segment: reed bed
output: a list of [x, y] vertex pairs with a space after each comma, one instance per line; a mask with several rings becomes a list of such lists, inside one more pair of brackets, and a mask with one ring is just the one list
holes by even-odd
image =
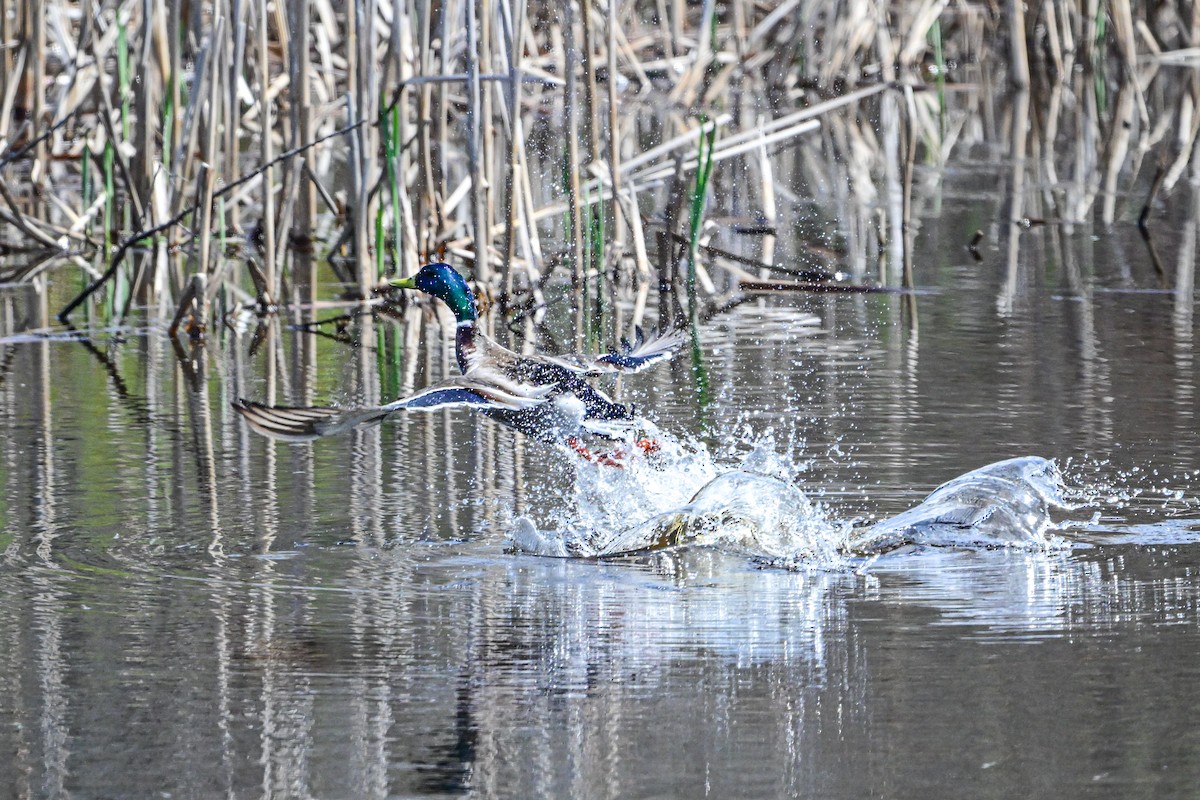
[[[359, 302], [372, 297], [387, 278], [443, 257], [469, 272], [485, 297], [513, 317], [544, 306], [547, 283], [569, 282], [576, 344], [641, 322], [648, 287], [659, 289], [661, 320], [696, 324], [754, 288], [813, 289], [828, 286], [912, 285], [913, 180], [923, 162], [942, 162], [956, 146], [1003, 141], [1021, 95], [1027, 122], [1006, 134], [1010, 144], [1032, 133], [1045, 174], [1039, 197], [1011, 205], [1012, 219], [1115, 220], [1120, 191], [1149, 171], [1158, 203], [1190, 169], [1200, 129], [1196, 75], [1165, 83], [1158, 75], [1200, 61], [1200, 13], [1186, 5], [1136, 7], [1125, 0], [1047, 0], [1022, 6], [936, 0], [799, 0], [666, 3], [661, 0], [581, 0], [566, 5], [515, 0], [300, 0], [18, 1], [0, 13], [0, 237], [4, 281], [37, 280], [50, 284], [64, 322], [81, 311], [120, 321], [133, 307], [178, 324], [180, 308], [271, 312], [281, 305], [314, 304], [325, 294]], [[782, 205], [814, 208], [820, 231], [811, 236], [781, 216]], [[634, 303], [629, 319], [612, 314], [618, 295]]]

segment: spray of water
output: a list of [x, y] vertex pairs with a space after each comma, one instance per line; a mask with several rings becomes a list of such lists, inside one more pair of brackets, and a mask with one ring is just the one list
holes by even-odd
[[1065, 496], [1061, 473], [1052, 461], [1036, 457], [1010, 459], [972, 471], [939, 487], [915, 508], [869, 527], [856, 526], [856, 521], [837, 519], [829, 508], [806, 495], [794, 480], [806, 467], [777, 454], [770, 436], [759, 437], [739, 459], [726, 452], [716, 458], [701, 443], [677, 440], [658, 432], [660, 450], [649, 457], [631, 459], [619, 469], [576, 460], [569, 496], [558, 498], [564, 510], [551, 527], [540, 528], [531, 517], [515, 517], [508, 535], [514, 550], [546, 556], [601, 558], [635, 555], [683, 547], [705, 547], [738, 554], [783, 567], [836, 567], [912, 547], [1001, 547], [1050, 548], [1066, 544], [1047, 533], [1054, 525], [1050, 512], [1073, 507]]

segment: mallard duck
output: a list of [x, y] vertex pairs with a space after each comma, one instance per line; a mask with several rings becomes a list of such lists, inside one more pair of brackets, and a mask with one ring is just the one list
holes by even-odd
[[[378, 422], [400, 410], [430, 410], [459, 406], [472, 407], [506, 425], [539, 440], [566, 444], [586, 455], [590, 454], [582, 442], [595, 437], [611, 440], [633, 439], [640, 425], [632, 406], [617, 403], [587, 382], [588, 378], [614, 373], [632, 373], [669, 359], [685, 340], [680, 330], [669, 331], [647, 340], [638, 329], [635, 342], [623, 341], [620, 349], [601, 355], [522, 355], [505, 348], [478, 329], [476, 303], [469, 285], [453, 267], [442, 262], [425, 265], [415, 276], [391, 281], [390, 286], [421, 291], [444, 301], [456, 317], [456, 357], [462, 374], [432, 385], [412, 395], [381, 406], [358, 408], [268, 406], [239, 398], [233, 405], [253, 429], [269, 437], [302, 442], [334, 434], [365, 424]], [[653, 448], [648, 440], [634, 440], [645, 451]]]

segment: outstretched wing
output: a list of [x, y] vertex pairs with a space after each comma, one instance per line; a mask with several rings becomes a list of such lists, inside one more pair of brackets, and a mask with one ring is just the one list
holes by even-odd
[[[348, 420], [349, 416], [355, 414], [355, 410], [346, 410], [333, 407], [309, 407], [273, 406], [239, 398], [231, 403], [251, 428], [261, 435], [282, 440], [298, 442], [311, 440], [365, 423], [370, 419]], [[360, 409], [359, 413], [371, 410], [382, 412], [382, 409]], [[382, 419], [387, 413], [381, 413], [378, 419]]]
[[620, 347], [612, 352], [600, 355], [576, 354], [542, 357], [547, 362], [581, 375], [596, 375], [616, 372], [627, 373], [638, 372], [663, 361], [670, 359], [686, 340], [686, 330], [674, 329], [659, 333], [648, 341], [639, 326], [633, 342], [623, 339]]
[[510, 381], [503, 376], [487, 370], [480, 370], [469, 376], [457, 376], [432, 385], [412, 395], [385, 405], [357, 408], [272, 406], [241, 399], [234, 401], [233, 406], [256, 432], [269, 437], [288, 441], [303, 442], [343, 432], [362, 425], [378, 423], [391, 414], [403, 410], [427, 411], [455, 407], [469, 407], [516, 411], [524, 410], [545, 403], [553, 386], [537, 387]]

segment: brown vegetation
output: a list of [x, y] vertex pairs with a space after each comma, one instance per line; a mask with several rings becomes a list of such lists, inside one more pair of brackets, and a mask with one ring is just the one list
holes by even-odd
[[[173, 312], [194, 274], [206, 275], [208, 295], [259, 308], [314, 299], [313, 251], [329, 263], [346, 297], [367, 298], [386, 274], [411, 274], [424, 261], [443, 256], [465, 267], [508, 309], [536, 300], [546, 279], [557, 273], [572, 280], [578, 324], [605, 281], [644, 290], [653, 285], [673, 297], [699, 291], [709, 313], [724, 306], [740, 285], [818, 284], [840, 269], [861, 283], [872, 257], [912, 281], [905, 237], [912, 235], [912, 170], [922, 160], [939, 161], [961, 141], [1009, 138], [1008, 155], [1024, 165], [1026, 132], [1049, 170], [1038, 217], [1073, 222], [1089, 214], [1099, 196], [1103, 220], [1113, 220], [1120, 172], [1159, 153], [1155, 192], [1168, 191], [1190, 163], [1200, 124], [1195, 73], [1162, 91], [1153, 82], [1160, 65], [1195, 63], [1200, 42], [1200, 11], [1181, 3], [1132, 7], [1126, 0], [993, 4], [939, 0], [722, 1], [586, 0], [568, 3], [295, 0], [171, 0], [167, 2], [20, 0], [0, 15], [0, 233], [6, 280], [84, 272], [87, 288], [63, 307], [64, 317], [100, 289], [115, 317], [143, 304]], [[813, 200], [836, 207], [842, 247], [815, 246], [804, 264], [776, 264], [777, 169], [802, 171]], [[706, 240], [712, 195], [740, 197], [717, 229], [750, 231], [754, 247], [715, 247]], [[1033, 93], [1016, 102], [995, 98], [1004, 79]], [[1011, 220], [1031, 216], [1014, 186]]]

